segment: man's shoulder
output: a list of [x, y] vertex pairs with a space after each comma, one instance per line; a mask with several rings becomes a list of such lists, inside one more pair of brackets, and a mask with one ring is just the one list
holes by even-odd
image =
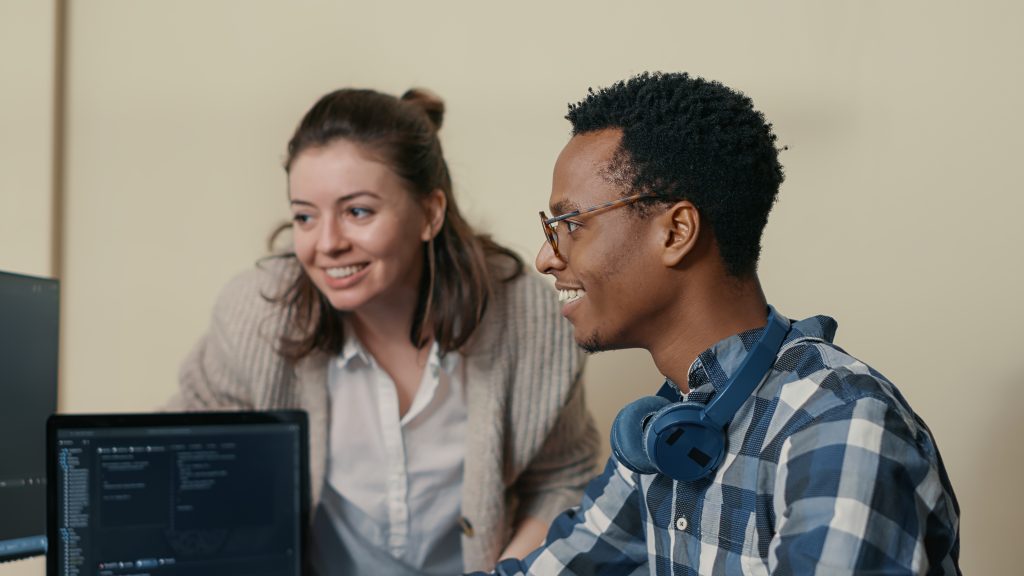
[[871, 410], [870, 414], [888, 414], [880, 426], [902, 429], [911, 436], [916, 436], [920, 430], [919, 420], [897, 387], [879, 371], [827, 340], [815, 338], [805, 338], [790, 342], [781, 352], [765, 390], [759, 395], [776, 403], [775, 418], [783, 417], [789, 425], [785, 427], [793, 431], [817, 421], [859, 417], [864, 411], [856, 408], [867, 405], [878, 405], [882, 410]]
[[865, 396], [894, 397], [895, 387], [889, 379], [866, 363], [850, 354], [832, 342], [814, 338], [806, 338], [791, 342], [784, 347], [776, 361], [774, 368], [781, 378], [780, 386], [784, 386], [791, 382], [804, 381], [811, 383], [843, 401], [854, 401]]

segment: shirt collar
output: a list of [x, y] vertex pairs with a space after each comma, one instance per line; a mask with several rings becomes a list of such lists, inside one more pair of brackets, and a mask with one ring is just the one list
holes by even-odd
[[338, 365], [341, 367], [350, 367], [354, 368], [363, 365], [370, 365], [372, 361], [370, 356], [355, 333], [350, 323], [346, 321], [343, 325], [344, 340], [341, 352], [338, 357]]
[[[688, 386], [690, 391], [687, 396], [688, 400], [705, 403], [724, 388], [732, 374], [739, 368], [747, 354], [759, 340], [766, 327], [758, 327], [723, 339], [701, 353], [688, 369]], [[793, 322], [780, 315], [783, 320], [790, 323], [790, 330], [784, 341], [783, 346], [797, 339], [809, 338], [820, 339], [831, 343], [838, 326], [837, 322], [831, 317], [819, 315]]]
[[[348, 321], [343, 323], [344, 339], [342, 349], [337, 358], [339, 367], [354, 368], [373, 364], [372, 356], [366, 350]], [[458, 353], [449, 353], [441, 357], [438, 346], [435, 341], [431, 346], [427, 362], [427, 367], [434, 375], [440, 369], [451, 375], [458, 362]]]

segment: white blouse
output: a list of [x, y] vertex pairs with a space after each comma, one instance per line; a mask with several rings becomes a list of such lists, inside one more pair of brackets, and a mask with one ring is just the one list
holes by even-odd
[[456, 352], [440, 358], [434, 342], [419, 387], [407, 413], [400, 418], [396, 385], [349, 329], [341, 355], [329, 362], [328, 381], [331, 407], [330, 448], [323, 498], [315, 514], [313, 532], [313, 559], [319, 575], [383, 574], [457, 574], [462, 572], [460, 514], [467, 412], [464, 390], [464, 363]]

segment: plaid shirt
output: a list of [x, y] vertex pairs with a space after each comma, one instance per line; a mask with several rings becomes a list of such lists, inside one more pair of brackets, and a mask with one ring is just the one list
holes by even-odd
[[[888, 379], [831, 343], [837, 326], [832, 318], [818, 316], [794, 323], [770, 373], [735, 416], [727, 430], [727, 453], [714, 476], [695, 482], [678, 482], [662, 475], [639, 475], [610, 459], [603, 474], [590, 483], [581, 506], [565, 512], [554, 521], [544, 546], [523, 559], [502, 561], [495, 574], [575, 575], [846, 574], [959, 574], [959, 508], [930, 431]], [[764, 329], [757, 329], [725, 339], [701, 354], [689, 369], [687, 400], [705, 403], [725, 384]]]

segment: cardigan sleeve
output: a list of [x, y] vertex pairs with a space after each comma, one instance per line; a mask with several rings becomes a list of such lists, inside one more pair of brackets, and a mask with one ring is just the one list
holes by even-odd
[[516, 520], [529, 515], [547, 523], [565, 509], [579, 504], [584, 487], [594, 477], [599, 444], [597, 430], [585, 403], [582, 372], [585, 364], [585, 355], [575, 342], [571, 324], [560, 315], [557, 299], [549, 285], [533, 276], [521, 279], [507, 322], [518, 336], [512, 350], [518, 364], [509, 403], [510, 431], [517, 454], [510, 455], [521, 471], [516, 478], [513, 488], [518, 501]]
[[598, 449], [598, 434], [592, 418], [585, 405], [582, 376], [573, 385], [571, 393], [547, 439], [536, 456], [518, 480], [517, 487], [520, 498], [518, 517], [531, 516], [549, 524], [557, 515], [566, 509], [578, 505], [586, 484], [595, 474], [595, 465]]
[[220, 293], [213, 308], [210, 326], [184, 360], [179, 371], [179, 390], [164, 408], [171, 410], [228, 410], [264, 408], [271, 399], [265, 397], [267, 391], [275, 388], [267, 384], [281, 377], [285, 362], [275, 351], [277, 335], [284, 321], [278, 307], [265, 298], [275, 286], [281, 266], [248, 270], [230, 281]]

